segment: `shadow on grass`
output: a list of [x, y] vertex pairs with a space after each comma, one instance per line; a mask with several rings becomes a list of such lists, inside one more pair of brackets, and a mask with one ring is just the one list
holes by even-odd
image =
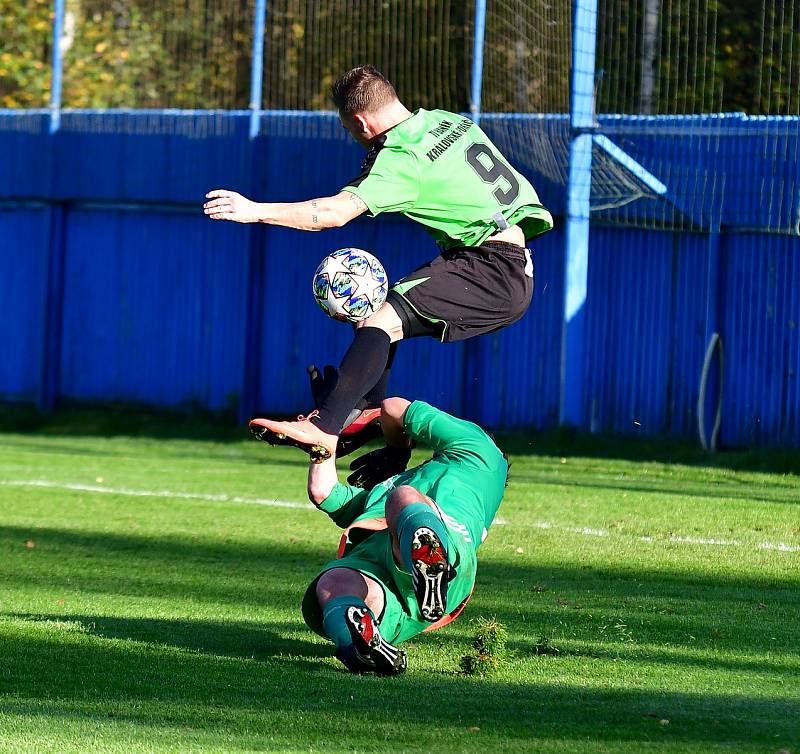
[[[694, 693], [628, 687], [624, 674], [601, 680], [610, 659], [753, 673], [752, 686], [758, 687], [758, 669], [750, 661], [692, 655], [696, 646], [719, 646], [729, 652], [796, 653], [797, 582], [661, 571], [638, 572], [613, 567], [537, 567], [483, 557], [475, 601], [452, 629], [413, 641], [408, 674], [392, 679], [351, 677], [331, 657], [331, 647], [309, 633], [308, 640], [294, 637], [301, 626], [298, 605], [306, 584], [329, 556], [308, 543], [234, 542], [200, 538], [36, 529], [36, 548], [22, 547], [31, 529], [4, 526], [0, 531], [0, 550], [7, 554], [0, 576], [16, 588], [69, 592], [83, 606], [89, 593], [169, 601], [134, 603], [143, 611], [181, 610], [182, 600], [237, 605], [240, 615], [269, 604], [291, 618], [287, 623], [103, 615], [87, 610], [39, 615], [17, 611], [0, 624], [2, 712], [51, 719], [54, 726], [71, 726], [78, 717], [99, 723], [120, 719], [151, 730], [175, 725], [226, 739], [222, 747], [258, 748], [316, 747], [339, 750], [426, 749], [433, 729], [458, 751], [478, 745], [469, 728], [479, 727], [482, 739], [508, 751], [529, 751], [564, 739], [652, 743], [660, 737], [701, 750], [721, 742], [738, 751], [757, 742], [777, 748], [796, 743], [800, 702], [767, 694], [708, 690]], [[508, 626], [515, 654], [540, 671], [524, 677], [512, 664], [503, 679], [480, 679], [427, 670], [421, 659], [435, 646], [455, 657], [466, 647], [467, 619], [482, 612], [494, 614]], [[557, 657], [536, 657], [536, 642], [556, 625], [567, 636], [588, 668], [596, 663], [596, 683], [566, 683]], [[613, 635], [604, 648], [601, 623], [612, 625], [615, 617], [625, 618], [654, 651], [623, 645]], [[792, 667], [771, 657], [762, 673], [791, 677]], [[742, 623], [742, 610], [751, 610], [759, 619], [757, 632]], [[588, 595], [596, 602], [590, 609], [576, 610], [574, 603]], [[758, 599], [783, 610], [756, 612]], [[637, 628], [628, 618], [641, 613], [647, 624]], [[659, 671], [651, 668], [645, 675], [652, 685]], [[544, 580], [549, 591], [531, 593]], [[330, 552], [335, 547], [335, 531], [331, 529]]]
[[[706, 571], [687, 573], [662, 569], [644, 571], [612, 565], [580, 566], [539, 566], [490, 557], [488, 551], [479, 563], [476, 596], [464, 615], [467, 619], [480, 609], [504, 622], [515, 637], [526, 637], [517, 648], [524, 654], [535, 654], [537, 638], [554, 633], [597, 642], [631, 638], [640, 643], [718, 649], [733, 652], [798, 652], [793, 632], [800, 617], [797, 575], [733, 577]], [[329, 546], [299, 541], [267, 540], [226, 542], [216, 538], [127, 534], [0, 526], [0, 551], [7, 553], [0, 575], [19, 589], [49, 590], [55, 597], [78, 593], [124, 598], [168, 600], [179, 609], [182, 602], [230, 606], [243, 610], [277, 607], [300, 620], [299, 604], [307, 584], [334, 554], [337, 531], [331, 526]], [[136, 629], [166, 636], [168, 623], [153, 621]], [[115, 628], [104, 618], [106, 630], [128, 631], [135, 625], [122, 622]], [[23, 547], [31, 535], [36, 537], [34, 550]], [[627, 625], [625, 631], [613, 628], [616, 623]]]
[[278, 657], [288, 656], [299, 658], [329, 657], [332, 653], [328, 645], [295, 639], [288, 635], [290, 630], [302, 630], [302, 625], [274, 624], [260, 622], [135, 618], [71, 614], [67, 615], [11, 614], [7, 617], [25, 621], [56, 625], [73, 624], [75, 632], [88, 634], [104, 639], [128, 640], [158, 646], [168, 646], [214, 656], [249, 659], [264, 661]]
[[[218, 442], [238, 442], [248, 437], [247, 427], [238, 424], [230, 412], [212, 412], [196, 407], [178, 411], [126, 404], [66, 404], [52, 414], [46, 414], [29, 405], [0, 404], [0, 433], [34, 433], [39, 436], [72, 436], [105, 437], [124, 436], [213, 441]], [[694, 466], [793, 474], [800, 475], [800, 449], [779, 448], [729, 449], [713, 454], [704, 451], [695, 444], [662, 437], [616, 437], [608, 435], [594, 435], [559, 429], [542, 432], [498, 433], [498, 442], [509, 454], [524, 456], [582, 457], [684, 464]]]
[[[759, 742], [773, 746], [795, 744], [798, 735], [791, 721], [800, 717], [800, 705], [795, 701], [735, 693], [697, 693], [571, 684], [471, 678], [453, 674], [431, 673], [413, 663], [405, 676], [389, 679], [350, 676], [330, 662], [318, 660], [320, 646], [274, 639], [274, 626], [262, 632], [234, 624], [229, 629], [244, 642], [260, 642], [272, 647], [259, 658], [224, 651], [230, 647], [208, 638], [193, 643], [213, 653], [177, 652], [164, 647], [176, 630], [195, 631], [193, 623], [117, 622], [85, 616], [81, 619], [95, 622], [87, 633], [63, 630], [63, 622], [20, 621], [14, 626], [31, 629], [0, 633], [0, 650], [5, 658], [3, 680], [7, 696], [0, 704], [3, 713], [43, 716], [59, 727], [81, 717], [106, 724], [111, 718], [145, 726], [143, 737], [159, 726], [181, 726], [208, 735], [236, 736], [235, 748], [253, 748], [253, 742], [268, 737], [270, 748], [327, 746], [329, 750], [374, 750], [382, 747], [429, 751], [432, 730], [444, 750], [473, 726], [480, 728], [482, 741], [503, 742], [504, 750], [527, 751], [564, 739], [653, 743], [655, 737], [686, 745], [726, 744], [734, 749]], [[147, 643], [130, 644], [106, 640], [112, 638], [146, 637]]]
[[727, 448], [715, 453], [702, 450], [696, 443], [660, 436], [633, 437], [583, 433], [568, 429], [555, 429], [544, 432], [526, 435], [520, 434], [499, 434], [498, 443], [511, 455], [566, 457], [584, 457], [600, 459], [648, 462], [748, 471], [800, 474], [800, 448], [769, 447], [746, 449]]
[[[37, 614], [9, 613], [4, 617], [41, 625], [46, 630], [63, 631], [67, 634], [85, 634], [104, 639], [127, 640], [160, 647], [169, 647], [214, 656], [266, 661], [277, 658], [289, 657], [298, 661], [307, 660], [306, 670], [320, 670], [319, 666], [311, 661], [317, 658], [330, 658], [333, 654], [333, 645], [316, 638], [312, 641], [295, 638], [289, 634], [308, 631], [303, 624], [211, 620], [139, 618], [84, 614]], [[598, 643], [578, 649], [573, 641], [570, 649], [559, 648], [555, 642], [542, 646], [541, 639], [512, 638], [508, 645], [512, 662], [526, 658], [538, 658], [548, 654], [554, 663], [562, 658], [577, 657], [589, 659], [626, 660], [647, 663], [785, 675], [788, 681], [797, 677], [799, 663], [780, 663], [773, 658], [735, 659], [717, 657], [712, 660], [702, 658], [674, 647], [670, 650], [630, 645], [602, 646]], [[455, 655], [464, 651], [469, 642], [462, 632], [437, 632], [435, 646], [450, 648]], [[460, 622], [459, 629], [469, 629], [468, 619]], [[416, 641], [428, 642], [429, 636]]]
[[538, 474], [527, 472], [514, 473], [513, 468], [510, 480], [512, 484], [543, 484], [589, 490], [604, 489], [630, 493], [635, 493], [698, 497], [715, 500], [728, 499], [756, 502], [800, 504], [800, 477], [796, 487], [792, 488], [785, 484], [772, 484], [767, 481], [760, 481], [745, 489], [727, 479], [722, 484], [712, 485], [694, 480], [673, 484], [664, 479], [655, 479], [648, 483], [639, 478], [631, 479], [626, 477], [619, 480], [597, 478], [598, 474], [576, 472], [571, 478], [564, 475], [556, 476], [546, 473]]
[[184, 410], [155, 409], [146, 405], [93, 403], [86, 405], [79, 403], [66, 403], [52, 413], [46, 413], [29, 404], [0, 404], [0, 432], [34, 433], [42, 435], [95, 436], [105, 437], [118, 436], [147, 437], [165, 439], [211, 440], [220, 442], [240, 440], [248, 436], [248, 429], [236, 422], [233, 412], [212, 412], [199, 407], [188, 407]]

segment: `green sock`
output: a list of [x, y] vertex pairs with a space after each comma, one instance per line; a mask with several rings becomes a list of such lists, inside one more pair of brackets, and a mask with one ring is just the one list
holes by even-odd
[[325, 633], [336, 645], [338, 650], [352, 644], [352, 638], [345, 619], [347, 608], [354, 607], [368, 609], [366, 603], [358, 597], [345, 595], [332, 598], [323, 606], [323, 629]]
[[432, 530], [439, 539], [444, 549], [445, 558], [447, 555], [447, 531], [442, 520], [429, 505], [421, 502], [404, 507], [398, 516], [397, 531], [400, 548], [400, 553], [405, 567], [410, 573], [412, 568], [411, 554], [413, 534], [419, 527], [424, 526]]

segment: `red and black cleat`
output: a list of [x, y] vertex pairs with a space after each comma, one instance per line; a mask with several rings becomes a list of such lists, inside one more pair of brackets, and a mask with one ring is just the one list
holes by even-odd
[[456, 575], [455, 569], [448, 562], [446, 549], [433, 530], [426, 527], [419, 527], [412, 536], [411, 556], [412, 566], [411, 572], [413, 586], [421, 614], [424, 620], [434, 623], [445, 615], [448, 584]]
[[352, 606], [347, 609], [345, 619], [352, 638], [352, 646], [337, 650], [336, 655], [353, 673], [374, 673], [380, 675], [399, 675], [407, 669], [407, 653], [395, 647], [383, 639], [369, 610]]
[[360, 448], [365, 444], [382, 436], [380, 420], [381, 408], [353, 409], [339, 437], [337, 445], [337, 457], [343, 457]]

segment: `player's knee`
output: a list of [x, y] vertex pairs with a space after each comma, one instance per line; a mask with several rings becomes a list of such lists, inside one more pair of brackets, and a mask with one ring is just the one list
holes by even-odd
[[320, 576], [316, 585], [316, 592], [319, 603], [322, 607], [331, 599], [341, 596], [352, 596], [364, 600], [370, 608], [380, 613], [383, 608], [383, 594], [382, 589], [377, 583], [360, 572], [350, 568], [338, 567], [327, 571]]
[[358, 321], [355, 325], [355, 331], [364, 328], [373, 328], [382, 330], [388, 335], [390, 335], [388, 324], [380, 314], [380, 312], [377, 312], [366, 319]]
[[390, 338], [391, 342], [395, 342], [403, 338], [403, 332], [402, 321], [392, 305], [387, 301], [382, 305], [380, 309], [369, 317], [357, 323], [356, 327], [371, 327], [383, 330]]
[[332, 569], [322, 574], [317, 582], [316, 591], [319, 602], [323, 605], [333, 598], [343, 593], [342, 590], [346, 585], [347, 580], [342, 573], [343, 569]]
[[404, 413], [409, 404], [409, 400], [399, 397], [390, 397], [384, 399], [381, 403], [382, 420], [392, 419], [401, 424], [402, 424]]
[[394, 530], [397, 519], [401, 511], [408, 506], [417, 503], [423, 503], [433, 508], [433, 501], [428, 497], [412, 486], [408, 485], [400, 485], [392, 490], [386, 499], [385, 508], [387, 522], [391, 530]]
[[401, 399], [396, 397], [390, 397], [382, 400], [381, 404], [382, 418], [389, 417], [397, 419], [399, 406]]

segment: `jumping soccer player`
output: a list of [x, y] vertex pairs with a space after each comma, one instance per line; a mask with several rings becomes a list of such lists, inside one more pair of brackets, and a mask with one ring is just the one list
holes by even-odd
[[381, 426], [388, 447], [408, 454], [411, 443], [418, 440], [433, 448], [433, 457], [423, 464], [378, 483], [370, 490], [338, 483], [334, 456], [320, 463], [309, 462], [308, 497], [344, 530], [338, 559], [328, 563], [310, 585], [303, 600], [302, 612], [308, 627], [336, 643], [336, 655], [352, 673], [401, 674], [406, 668], [406, 652], [394, 646], [420, 633], [447, 624], [461, 612], [473, 590], [477, 566], [476, 553], [494, 518], [504, 493], [508, 467], [504, 454], [478, 425], [454, 417], [423, 402], [394, 397], [382, 401]]
[[343, 125], [368, 152], [359, 175], [334, 196], [293, 203], [256, 203], [230, 190], [210, 190], [203, 210], [210, 218], [244, 222], [263, 222], [307, 231], [340, 226], [367, 212], [373, 217], [383, 212], [399, 212], [426, 227], [441, 248], [441, 255], [391, 287], [385, 304], [356, 328], [355, 338], [339, 366], [335, 384], [315, 411], [293, 422], [254, 419], [250, 427], [267, 442], [297, 445], [318, 462], [335, 454], [338, 436], [360, 400], [377, 407], [384, 395], [397, 340], [429, 335], [448, 343], [495, 331], [520, 319], [528, 308], [533, 292], [533, 263], [525, 242], [551, 229], [553, 222], [530, 183], [509, 165], [484, 132], [470, 119], [442, 110], [408, 110], [398, 98], [393, 85], [371, 65], [348, 70], [331, 89]]

